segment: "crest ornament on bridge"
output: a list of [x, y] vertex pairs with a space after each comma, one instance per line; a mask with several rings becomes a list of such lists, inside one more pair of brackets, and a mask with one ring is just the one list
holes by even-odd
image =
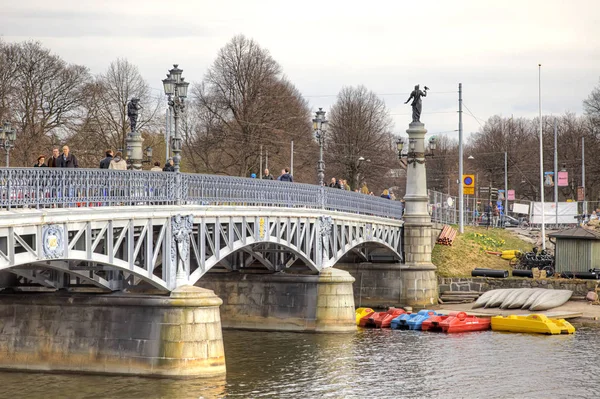
[[178, 279], [185, 274], [186, 266], [189, 262], [190, 246], [190, 236], [193, 230], [193, 215], [188, 215], [184, 216], [180, 215], [176, 215], [171, 218], [172, 239], [171, 240], [171, 264], [176, 265], [176, 271]]
[[321, 236], [329, 236], [331, 233], [333, 222], [332, 218], [329, 216], [320, 216], [320, 232]]
[[64, 233], [62, 225], [44, 225], [42, 228], [42, 241], [43, 253], [45, 258], [55, 259], [63, 257], [64, 252]]
[[373, 228], [371, 223], [367, 223], [365, 226], [365, 236], [366, 240], [372, 240], [373, 236]]
[[319, 232], [322, 239], [321, 252], [322, 250], [322, 264], [325, 264], [329, 259], [329, 246], [331, 233], [333, 225], [333, 221], [331, 216], [320, 216], [319, 220], [320, 228]]

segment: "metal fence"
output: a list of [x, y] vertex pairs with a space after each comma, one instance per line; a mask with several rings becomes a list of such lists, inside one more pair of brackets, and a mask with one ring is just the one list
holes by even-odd
[[402, 202], [337, 189], [313, 185], [237, 177], [166, 172], [128, 171], [89, 169], [19, 168], [2, 168], [0, 172], [0, 207], [5, 209], [29, 207], [37, 208], [85, 206], [90, 207], [120, 205], [162, 205], [185, 204], [235, 206], [259, 206], [322, 209], [402, 219]]
[[[435, 191], [429, 189], [429, 211], [433, 222], [444, 224], [459, 224], [459, 206], [458, 197]], [[522, 226], [536, 228], [541, 227], [530, 222], [532, 219], [532, 210], [531, 203], [535, 201], [519, 200], [517, 201], [509, 201], [509, 210], [502, 215], [498, 221], [499, 226], [509, 225], [513, 226], [518, 223]], [[481, 198], [465, 195], [464, 200], [464, 225], [488, 225], [488, 215], [485, 214], [485, 208], [489, 201], [489, 197]], [[578, 202], [578, 212], [584, 211], [584, 203], [587, 208], [586, 217], [583, 221], [588, 221], [593, 210], [600, 209], [600, 203], [594, 201]], [[510, 205], [515, 203], [524, 204], [529, 208], [529, 213], [520, 213], [514, 212], [510, 209]], [[576, 226], [578, 222], [577, 218], [573, 218], [572, 222], [555, 225], [547, 223], [545, 224], [551, 228], [564, 228]], [[504, 214], [510, 217], [511, 218], [504, 218]], [[504, 205], [504, 199], [501, 204]]]

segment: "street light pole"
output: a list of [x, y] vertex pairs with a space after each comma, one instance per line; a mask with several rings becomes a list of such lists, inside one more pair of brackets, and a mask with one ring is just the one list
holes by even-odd
[[459, 124], [458, 128], [459, 132], [459, 181], [460, 179], [459, 188], [459, 231], [461, 234], [464, 233], [464, 199], [463, 176], [464, 171], [463, 160], [463, 135], [462, 112], [462, 83], [459, 83]]
[[541, 225], [542, 245], [542, 249], [546, 250], [545, 235], [545, 221], [544, 186], [544, 177], [543, 154], [543, 143], [542, 120], [541, 95], [541, 64], [538, 65], [539, 69], [539, 143], [540, 165], [540, 187], [541, 209]]
[[6, 167], [8, 168], [10, 164], [10, 150], [16, 146], [14, 144], [16, 140], [16, 129], [12, 128], [10, 122], [6, 121], [0, 128], [0, 145], [6, 152]]
[[174, 133], [171, 139], [171, 146], [173, 157], [175, 172], [180, 172], [181, 150], [182, 146], [178, 126], [180, 114], [184, 113], [185, 107], [184, 102], [186, 97], [189, 84], [189, 82], [185, 82], [182, 76], [182, 70], [178, 68], [178, 64], [174, 64], [166, 79], [163, 80], [164, 91], [168, 98], [168, 104], [174, 119]]
[[318, 186], [324, 186], [324, 170], [325, 166], [323, 158], [323, 149], [326, 130], [326, 126], [328, 122], [325, 118], [325, 111], [319, 108], [313, 121], [313, 129], [315, 133], [315, 136], [319, 144], [319, 159], [317, 167]]

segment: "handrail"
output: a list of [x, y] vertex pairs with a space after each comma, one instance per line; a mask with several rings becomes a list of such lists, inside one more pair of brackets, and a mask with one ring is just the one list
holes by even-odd
[[5, 209], [29, 207], [42, 208], [61, 206], [69, 207], [75, 206], [150, 205], [169, 205], [184, 204], [281, 207], [319, 209], [370, 215], [395, 219], [402, 219], [402, 202], [332, 188], [306, 184], [226, 176], [167, 172], [130, 171], [95, 169], [19, 168], [0, 168], [0, 207]]

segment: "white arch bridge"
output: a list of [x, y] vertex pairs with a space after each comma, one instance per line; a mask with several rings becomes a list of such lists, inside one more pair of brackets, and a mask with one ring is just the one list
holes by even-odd
[[77, 285], [92, 285], [107, 291], [150, 285], [161, 290], [170, 291], [181, 285], [194, 284], [208, 271], [240, 270], [270, 272], [292, 270], [303, 273], [318, 273], [344, 259], [367, 261], [372, 250], [382, 251], [399, 261], [403, 261], [403, 235], [402, 208], [399, 202], [340, 190], [301, 184], [231, 177], [154, 172], [27, 168], [0, 170], [0, 282], [3, 286], [43, 286], [57, 289]]

